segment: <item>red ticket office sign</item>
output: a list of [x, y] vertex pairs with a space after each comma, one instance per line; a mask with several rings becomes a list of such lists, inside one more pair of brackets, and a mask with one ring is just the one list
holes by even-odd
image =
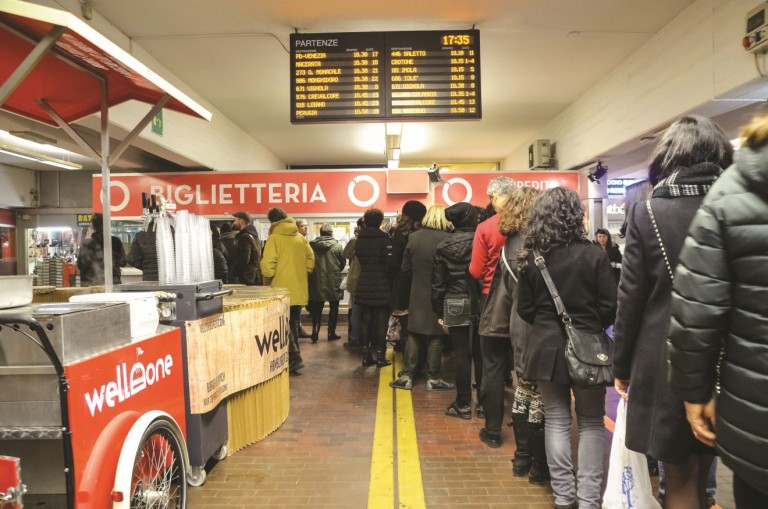
[[[579, 192], [579, 172], [558, 171], [486, 172], [441, 172], [445, 184], [435, 187], [424, 187], [420, 183], [414, 187], [418, 192], [404, 193], [400, 185], [398, 193], [388, 193], [387, 179], [401, 176], [395, 171], [362, 169], [358, 170], [323, 170], [264, 172], [205, 172], [138, 174], [115, 174], [110, 177], [111, 209], [113, 217], [136, 217], [142, 215], [141, 192], [162, 196], [176, 204], [178, 209], [206, 216], [227, 216], [240, 210], [264, 216], [271, 207], [281, 207], [290, 215], [359, 215], [370, 207], [377, 207], [387, 213], [398, 212], [407, 200], [450, 205], [457, 202], [468, 202], [483, 206], [489, 201], [485, 191], [492, 177], [505, 176], [511, 178], [520, 186], [528, 186], [543, 190], [560, 186]], [[93, 175], [93, 202], [96, 213], [102, 211], [101, 189], [102, 183], [101, 175]]]

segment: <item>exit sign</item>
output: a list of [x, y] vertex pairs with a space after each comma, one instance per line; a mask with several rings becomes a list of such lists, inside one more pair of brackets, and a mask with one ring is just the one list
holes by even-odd
[[151, 131], [159, 136], [163, 136], [163, 114], [162, 109], [155, 115], [152, 121], [151, 126]]

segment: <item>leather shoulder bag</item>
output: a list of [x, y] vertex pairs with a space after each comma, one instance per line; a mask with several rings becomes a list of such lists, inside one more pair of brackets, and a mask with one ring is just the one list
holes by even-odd
[[545, 264], [544, 258], [536, 251], [534, 261], [541, 273], [556, 307], [556, 311], [561, 319], [567, 336], [567, 344], [565, 354], [565, 359], [571, 383], [576, 386], [582, 388], [602, 387], [612, 385], [614, 381], [612, 370], [613, 342], [609, 336], [603, 331], [596, 333], [584, 332], [574, 327]]

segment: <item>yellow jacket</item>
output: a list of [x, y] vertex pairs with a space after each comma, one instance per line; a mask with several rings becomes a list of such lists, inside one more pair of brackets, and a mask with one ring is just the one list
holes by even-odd
[[315, 263], [314, 254], [306, 238], [299, 234], [295, 220], [291, 217], [272, 224], [262, 255], [261, 266], [262, 273], [266, 285], [269, 280], [269, 286], [285, 288], [289, 291], [291, 306], [308, 304], [308, 281], [307, 274], [313, 271]]

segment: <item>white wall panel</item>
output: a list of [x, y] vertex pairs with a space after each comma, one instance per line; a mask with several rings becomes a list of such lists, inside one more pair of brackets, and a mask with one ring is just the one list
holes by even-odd
[[25, 207], [33, 207], [31, 190], [36, 190], [36, 185], [35, 172], [10, 166], [0, 164], [0, 207], [4, 208]]

